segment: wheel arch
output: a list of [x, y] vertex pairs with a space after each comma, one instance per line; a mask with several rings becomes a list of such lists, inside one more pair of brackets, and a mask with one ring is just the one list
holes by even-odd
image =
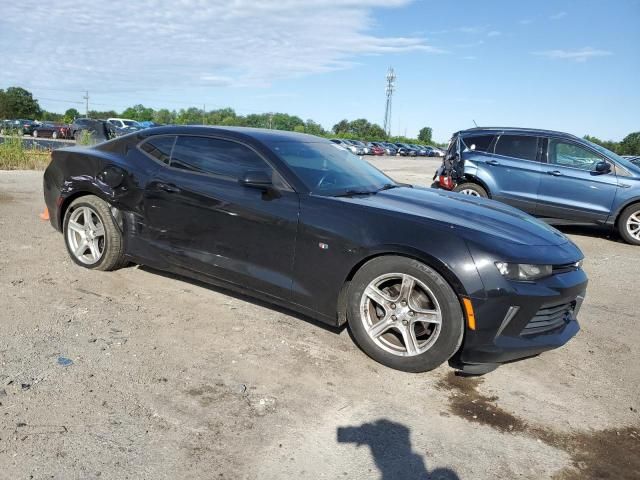
[[640, 204], [640, 197], [636, 197], [629, 200], [621, 206], [619, 207], [614, 216], [614, 220], [613, 224], [617, 229], [618, 225], [618, 222], [623, 212], [629, 207], [635, 205]]
[[465, 173], [464, 176], [464, 180], [467, 182], [474, 183], [480, 186], [487, 192], [488, 198], [492, 198], [492, 193], [486, 182], [483, 181], [483, 180], [476, 176], [472, 174]]
[[468, 295], [462, 283], [449, 267], [437, 258], [423, 252], [411, 249], [401, 249], [388, 249], [372, 252], [355, 263], [344, 280], [338, 296], [337, 315], [338, 326], [344, 325], [347, 320], [347, 295], [350, 284], [357, 271], [366, 263], [376, 258], [387, 256], [398, 256], [407, 258], [418, 261], [428, 266], [433, 269], [444, 278], [454, 291], [458, 297]]
[[67, 211], [72, 202], [81, 197], [92, 195], [97, 197], [104, 201], [111, 206], [113, 206], [105, 193], [99, 189], [84, 188], [75, 191], [64, 197], [60, 205], [58, 212], [58, 223], [62, 232], [64, 225], [64, 219]]

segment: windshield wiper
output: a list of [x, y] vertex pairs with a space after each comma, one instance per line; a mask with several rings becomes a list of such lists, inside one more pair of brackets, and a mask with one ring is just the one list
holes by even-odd
[[377, 192], [379, 192], [395, 188], [406, 187], [413, 188], [413, 185], [404, 183], [387, 183], [378, 189]]
[[335, 195], [333, 196], [338, 197], [346, 197], [358, 195], [371, 195], [377, 193], [377, 191], [350, 189]]

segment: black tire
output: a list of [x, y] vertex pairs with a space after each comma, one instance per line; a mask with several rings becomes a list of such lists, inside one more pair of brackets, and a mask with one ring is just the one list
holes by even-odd
[[440, 189], [440, 185], [439, 181], [435, 181], [431, 184], [431, 188], [436, 189]]
[[[72, 260], [77, 264], [86, 268], [104, 271], [108, 271], [115, 270], [122, 267], [127, 263], [124, 257], [124, 243], [122, 233], [111, 213], [109, 205], [104, 201], [98, 197], [93, 195], [89, 195], [80, 197], [73, 201], [66, 211], [63, 224], [63, 232], [66, 248]], [[69, 221], [74, 211], [82, 207], [89, 207], [99, 218], [104, 228], [104, 237], [103, 252], [99, 260], [94, 263], [84, 263], [77, 258], [72, 249], [69, 242], [68, 227]]]
[[476, 193], [474, 194], [469, 194], [472, 196], [476, 196], [484, 198], [488, 198], [488, 192], [481, 186], [475, 183], [470, 182], [466, 182], [460, 184], [455, 187], [453, 191], [456, 192], [471, 191]]
[[628, 243], [634, 245], [640, 245], [640, 239], [633, 236], [629, 229], [630, 229], [629, 221], [632, 216], [635, 218], [640, 218], [640, 203], [636, 203], [626, 208], [621, 214], [618, 219], [617, 225], [618, 231], [622, 238]]
[[[358, 270], [349, 286], [347, 301], [348, 325], [353, 338], [361, 349], [371, 358], [384, 365], [397, 370], [417, 373], [433, 370], [448, 360], [458, 351], [463, 339], [464, 318], [459, 299], [448, 283], [433, 269], [418, 261], [404, 257], [392, 255], [376, 258], [366, 263]], [[370, 283], [383, 275], [391, 273], [411, 275], [429, 288], [439, 304], [442, 319], [439, 334], [432, 345], [426, 351], [410, 356], [401, 356], [387, 351], [377, 344], [367, 332], [361, 311], [361, 303], [365, 290]]]

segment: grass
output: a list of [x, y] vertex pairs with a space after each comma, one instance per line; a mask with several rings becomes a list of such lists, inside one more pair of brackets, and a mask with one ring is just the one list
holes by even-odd
[[51, 151], [42, 149], [26, 149], [23, 144], [21, 136], [6, 136], [0, 144], [0, 170], [44, 170], [48, 165], [51, 159]]

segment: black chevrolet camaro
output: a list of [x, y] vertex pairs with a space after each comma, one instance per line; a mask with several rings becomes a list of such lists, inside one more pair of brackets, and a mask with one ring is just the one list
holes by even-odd
[[230, 288], [291, 309], [336, 327], [347, 323], [360, 349], [379, 362], [395, 369], [414, 372], [428, 371], [448, 360], [453, 367], [472, 373], [484, 373], [503, 363], [531, 356], [563, 345], [580, 330], [576, 319], [588, 281], [581, 267], [582, 253], [570, 240], [553, 228], [514, 208], [489, 200], [397, 183], [374, 167], [330, 141], [309, 135], [261, 129], [178, 126], [144, 130], [88, 148], [68, 148], [54, 151], [44, 177], [44, 195], [53, 227], [62, 231], [71, 259], [82, 267], [111, 271], [131, 261]]

